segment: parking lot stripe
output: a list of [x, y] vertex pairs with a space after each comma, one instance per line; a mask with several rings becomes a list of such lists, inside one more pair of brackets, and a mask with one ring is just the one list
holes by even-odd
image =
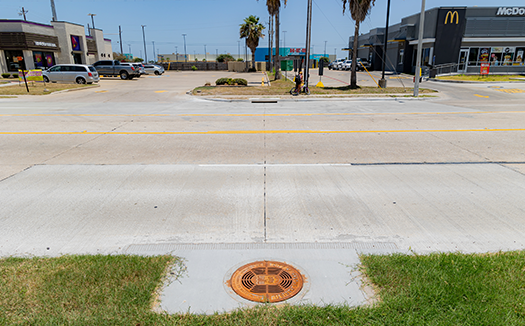
[[159, 91], [155, 91], [155, 93], [163, 93], [168, 91], [165, 90], [161, 90]]
[[480, 95], [478, 94], [474, 94], [474, 96], [482, 98], [489, 98], [489, 96]]
[[460, 129], [414, 130], [229, 130], [197, 131], [0, 131], [0, 135], [74, 135], [78, 134], [99, 135], [206, 135], [229, 134], [336, 134], [381, 133], [433, 133], [456, 132], [517, 132], [525, 131], [525, 128], [494, 129], [486, 128], [481, 129]]

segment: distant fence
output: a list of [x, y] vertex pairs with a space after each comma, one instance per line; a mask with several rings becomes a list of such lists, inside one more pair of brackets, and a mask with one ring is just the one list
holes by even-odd
[[192, 70], [193, 65], [199, 70], [203, 71], [216, 70], [228, 70], [228, 63], [224, 62], [172, 62], [168, 63], [164, 62], [165, 63], [160, 63], [164, 68], [166, 70]]

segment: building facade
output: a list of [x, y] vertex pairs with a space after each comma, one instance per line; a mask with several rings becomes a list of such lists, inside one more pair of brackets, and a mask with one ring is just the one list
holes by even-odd
[[[450, 66], [458, 73], [479, 73], [481, 64], [490, 64], [490, 73], [525, 73], [524, 57], [525, 49], [525, 7], [440, 7], [427, 10], [425, 14], [422, 44], [422, 65], [431, 67]], [[414, 73], [415, 69], [420, 20], [419, 13], [403, 18], [399, 24], [391, 25], [387, 36], [386, 65], [385, 70], [394, 72]], [[357, 55], [370, 61], [374, 70], [380, 70], [382, 66], [383, 45], [385, 34], [385, 28], [376, 28], [358, 37]], [[353, 37], [349, 37], [350, 49], [353, 50]]]
[[20, 20], [0, 20], [0, 73], [9, 72], [18, 72], [18, 69], [33, 69], [50, 67], [56, 64], [70, 64], [74, 63], [85, 64], [90, 64], [103, 59], [113, 59], [111, 41], [104, 38], [102, 30], [92, 28], [89, 36], [85, 35], [85, 30], [83, 25], [60, 21], [54, 21], [49, 25]]

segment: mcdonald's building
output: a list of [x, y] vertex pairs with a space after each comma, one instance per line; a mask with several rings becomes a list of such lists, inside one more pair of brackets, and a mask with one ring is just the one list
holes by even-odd
[[[422, 46], [422, 65], [429, 67], [450, 67], [452, 72], [465, 73], [479, 73], [481, 64], [490, 63], [490, 73], [525, 73], [524, 57], [525, 53], [525, 7], [503, 6], [499, 7], [442, 7], [430, 9], [425, 12]], [[401, 73], [414, 73], [416, 64], [420, 19], [420, 12], [402, 19], [400, 23], [389, 26], [388, 35], [385, 35], [385, 28], [376, 28], [358, 37], [358, 46], [357, 51], [358, 57], [368, 59], [374, 70], [382, 70], [382, 57], [385, 37], [387, 37], [386, 62], [386, 70]], [[353, 50], [353, 35], [349, 40], [350, 53]]]

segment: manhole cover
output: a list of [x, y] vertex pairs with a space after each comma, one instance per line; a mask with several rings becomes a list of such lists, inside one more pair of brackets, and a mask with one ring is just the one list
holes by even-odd
[[303, 278], [299, 271], [293, 267], [284, 263], [273, 261], [259, 261], [242, 266], [234, 272], [229, 283], [232, 289], [240, 296], [248, 300], [259, 302], [278, 302], [286, 300], [298, 294], [301, 290], [303, 286]]

